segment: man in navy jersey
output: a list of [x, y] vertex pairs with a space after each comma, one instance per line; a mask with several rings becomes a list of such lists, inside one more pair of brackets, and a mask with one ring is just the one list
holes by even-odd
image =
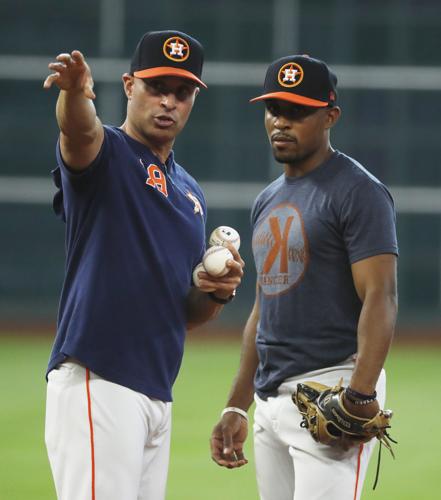
[[267, 70], [263, 94], [251, 101], [263, 100], [265, 104], [265, 126], [275, 160], [283, 165], [284, 173], [259, 194], [252, 209], [253, 249], [257, 272], [256, 300], [245, 329], [240, 367], [219, 423], [214, 428], [211, 439], [212, 458], [221, 466], [233, 468], [247, 464], [242, 448], [247, 435], [247, 412], [254, 399], [256, 403], [254, 418], [254, 441], [257, 481], [261, 500], [351, 500], [360, 498], [364, 478], [374, 442], [363, 445], [353, 442], [335, 448], [315, 442], [309, 432], [300, 426], [302, 418], [291, 398], [299, 382], [311, 380], [333, 387], [343, 378], [343, 385], [352, 389], [344, 392], [344, 406], [352, 414], [370, 419], [385, 403], [385, 377], [383, 367], [392, 338], [397, 312], [396, 267], [397, 248], [393, 199], [386, 187], [355, 160], [331, 147], [330, 132], [342, 113], [337, 105], [336, 77], [324, 62], [306, 56], [292, 55], [274, 61]]
[[57, 334], [47, 370], [46, 442], [58, 498], [64, 500], [104, 499], [108, 500], [163, 499], [165, 495], [171, 426], [171, 390], [180, 366], [186, 329], [199, 325], [213, 318], [232, 297], [241, 280], [243, 263], [237, 251], [230, 246], [234, 259], [228, 262], [229, 274], [217, 279], [200, 272], [200, 288], [192, 287], [192, 271], [201, 260], [205, 250], [206, 203], [202, 191], [194, 179], [175, 161], [172, 149], [176, 137], [184, 128], [200, 88], [207, 86], [202, 82], [203, 48], [199, 42], [187, 34], [175, 31], [147, 32], [141, 39], [133, 55], [130, 71], [122, 76], [127, 102], [127, 117], [120, 127], [104, 126], [97, 116], [93, 102], [95, 97], [90, 69], [80, 51], [59, 55], [49, 66], [52, 72], [45, 81], [44, 89], [56, 85], [60, 90], [56, 110], [60, 133], [57, 149], [57, 168], [52, 172], [58, 190], [54, 200], [54, 210], [66, 223], [66, 271], [59, 309]]

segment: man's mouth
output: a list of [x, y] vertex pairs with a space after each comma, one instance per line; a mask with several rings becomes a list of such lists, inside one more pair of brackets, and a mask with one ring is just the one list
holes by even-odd
[[271, 142], [297, 142], [295, 138], [288, 135], [277, 133], [278, 134], [273, 134], [271, 137]]
[[171, 116], [167, 115], [158, 115], [154, 117], [154, 121], [157, 126], [161, 128], [166, 128], [170, 127], [175, 124], [175, 121]]
[[271, 135], [271, 140], [272, 144], [276, 146], [280, 145], [284, 145], [288, 143], [297, 143], [297, 140], [291, 136], [279, 133], [278, 133]]

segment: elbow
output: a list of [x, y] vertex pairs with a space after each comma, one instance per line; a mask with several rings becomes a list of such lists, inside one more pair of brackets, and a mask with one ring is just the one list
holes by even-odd
[[398, 313], [398, 292], [396, 286], [395, 286], [389, 290], [386, 290], [384, 294], [384, 299], [389, 308], [394, 315], [395, 317]]
[[394, 288], [388, 290], [382, 289], [378, 289], [370, 290], [365, 296], [363, 302], [363, 308], [370, 307], [385, 309], [388, 313], [391, 318], [396, 318], [398, 311], [398, 295], [397, 290]]

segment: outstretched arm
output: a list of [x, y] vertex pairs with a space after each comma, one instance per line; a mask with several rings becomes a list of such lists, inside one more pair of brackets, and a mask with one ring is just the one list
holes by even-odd
[[60, 90], [56, 108], [56, 116], [60, 131], [60, 141], [61, 153], [64, 161], [72, 170], [81, 171], [86, 169], [96, 157], [102, 145], [104, 134], [102, 125], [96, 114], [95, 106], [92, 101], [95, 97], [93, 90], [93, 81], [90, 69], [81, 52], [75, 50], [70, 54], [65, 53], [57, 55], [56, 62], [51, 62], [48, 67], [54, 72], [46, 78], [43, 86], [46, 90], [55, 84]]
[[[232, 407], [247, 411], [253, 402], [254, 390], [254, 377], [258, 364], [258, 359], [255, 341], [258, 321], [259, 321], [259, 300], [258, 295], [259, 291], [257, 286], [255, 303], [244, 330], [240, 364], [238, 373], [233, 383], [227, 403], [226, 408]], [[229, 468], [236, 468], [244, 465], [248, 462], [243, 453], [243, 445], [246, 439], [248, 431], [248, 420], [235, 411], [225, 413], [213, 430], [210, 441], [212, 459], [219, 465]]]

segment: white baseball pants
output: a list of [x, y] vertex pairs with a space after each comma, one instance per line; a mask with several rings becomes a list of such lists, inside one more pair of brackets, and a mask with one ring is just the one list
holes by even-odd
[[169, 456], [171, 425], [171, 403], [153, 400], [142, 394], [105, 380], [75, 362], [67, 361], [49, 373], [47, 391], [45, 439], [58, 500], [163, 500], [165, 496]]
[[[304, 374], [287, 380], [280, 386], [277, 397], [271, 397], [264, 401], [255, 395], [256, 405], [254, 420], [254, 442], [257, 482], [261, 500], [356, 500], [360, 498], [369, 460], [377, 440], [372, 440], [368, 443], [345, 451], [315, 442], [308, 431], [300, 426], [302, 418], [297, 408], [291, 400], [291, 395], [296, 389], [297, 383], [312, 380], [331, 386], [336, 385], [343, 376], [343, 385], [348, 386], [355, 362], [349, 360], [337, 366]], [[380, 407], [384, 408], [385, 398], [385, 373], [383, 369], [376, 388]]]

